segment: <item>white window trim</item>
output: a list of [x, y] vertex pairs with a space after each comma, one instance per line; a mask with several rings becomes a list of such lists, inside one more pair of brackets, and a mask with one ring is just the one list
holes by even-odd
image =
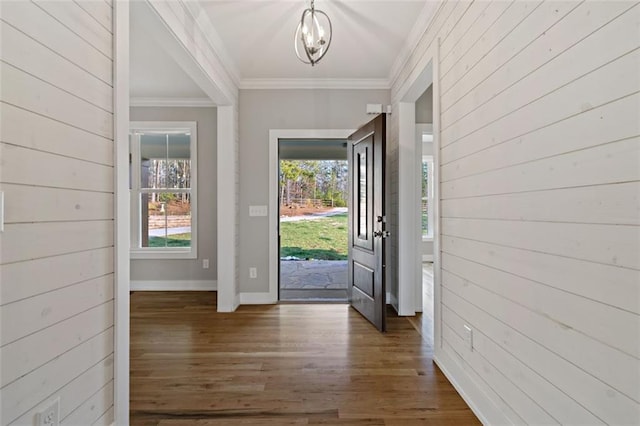
[[434, 157], [431, 155], [423, 155], [422, 160], [429, 162], [428, 171], [427, 200], [430, 207], [428, 210], [428, 234], [422, 236], [422, 241], [428, 242], [432, 242], [434, 239], [433, 227], [434, 215], [433, 208], [434, 190], [433, 186], [434, 172], [433, 170], [434, 166]]
[[[130, 134], [134, 136], [130, 141], [131, 161], [130, 201], [131, 209], [131, 230], [130, 259], [197, 259], [197, 238], [198, 234], [197, 205], [198, 196], [197, 187], [197, 122], [176, 122], [154, 121], [146, 121], [142, 122], [130, 122]], [[137, 132], [165, 130], [183, 130], [189, 129], [191, 136], [190, 150], [191, 154], [191, 237], [191, 247], [187, 248], [142, 248], [138, 246], [141, 239], [140, 231], [141, 215], [140, 197], [139, 199], [141, 173], [140, 167], [134, 167], [139, 163], [140, 153], [140, 138], [135, 136]]]

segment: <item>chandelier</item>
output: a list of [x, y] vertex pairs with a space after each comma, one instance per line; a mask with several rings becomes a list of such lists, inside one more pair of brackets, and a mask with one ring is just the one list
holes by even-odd
[[[295, 51], [298, 58], [302, 62], [313, 66], [321, 60], [327, 52], [331, 43], [332, 35], [332, 24], [327, 14], [320, 10], [316, 10], [314, 6], [314, 0], [311, 0], [310, 8], [305, 9], [302, 15], [295, 34], [294, 43]], [[304, 57], [301, 53], [302, 49], [304, 52]], [[328, 34], [325, 30], [328, 29]]]

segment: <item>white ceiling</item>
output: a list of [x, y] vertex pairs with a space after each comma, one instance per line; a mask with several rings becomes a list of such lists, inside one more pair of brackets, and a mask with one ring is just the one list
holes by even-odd
[[[293, 44], [294, 33], [303, 10], [309, 5], [309, 0], [198, 0], [199, 6], [209, 19], [216, 34], [212, 39], [222, 41], [216, 48], [232, 62], [230, 69], [234, 71], [240, 87], [250, 87], [257, 81], [268, 87], [271, 82], [278, 82], [277, 87], [283, 87], [282, 81], [312, 82], [337, 80], [354, 82], [354, 87], [363, 87], [356, 83], [367, 81], [375, 87], [387, 87], [396, 62], [400, 61], [407, 52], [407, 41], [412, 38], [412, 30], [418, 20], [423, 21], [432, 9], [428, 7], [429, 0], [316, 0], [315, 6], [329, 15], [333, 24], [333, 40], [327, 55], [314, 67], [300, 62], [295, 55]], [[205, 94], [182, 69], [179, 65], [136, 21], [140, 18], [132, 8], [131, 23], [131, 98], [206, 98]]]
[[316, 0], [315, 7], [327, 13], [333, 23], [333, 40], [327, 55], [314, 67], [301, 63], [295, 55], [293, 46], [294, 34], [302, 12], [309, 4], [309, 0], [200, 0], [201, 4], [222, 41], [227, 53], [235, 63], [241, 79], [271, 79], [312, 78], [355, 79], [388, 78], [393, 65], [419, 15], [426, 4], [426, 0]]
[[207, 98], [206, 94], [201, 90], [176, 62], [141, 26], [136, 24], [139, 18], [136, 9], [132, 8], [130, 22], [130, 97], [135, 98]]

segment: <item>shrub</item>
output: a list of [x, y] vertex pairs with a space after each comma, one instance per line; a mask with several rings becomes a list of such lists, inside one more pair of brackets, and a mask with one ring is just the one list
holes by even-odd
[[176, 199], [176, 195], [172, 193], [161, 193], [158, 198], [160, 202], [166, 202], [175, 201]]

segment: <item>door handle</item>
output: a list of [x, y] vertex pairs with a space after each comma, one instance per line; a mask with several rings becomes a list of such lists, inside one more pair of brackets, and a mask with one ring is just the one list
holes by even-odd
[[390, 231], [374, 231], [373, 234], [374, 237], [383, 238], [387, 238], [391, 235]]

